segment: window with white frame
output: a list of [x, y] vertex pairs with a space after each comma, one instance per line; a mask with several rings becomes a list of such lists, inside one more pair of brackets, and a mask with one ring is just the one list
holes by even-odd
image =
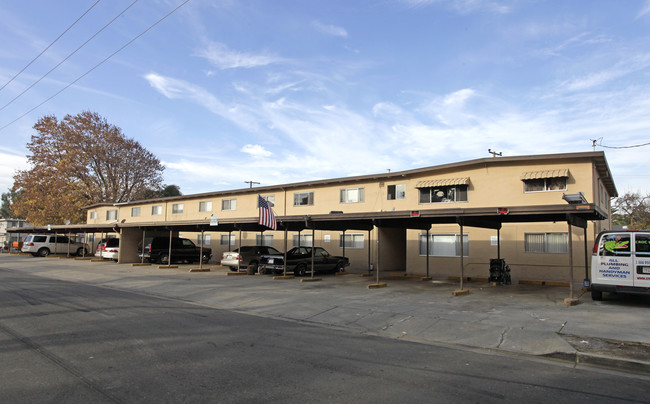
[[162, 205], [155, 205], [153, 206], [152, 207], [151, 214], [154, 216], [158, 215], [162, 215]]
[[198, 234], [197, 237], [197, 244], [200, 245], [210, 245], [211, 243], [211, 235], [209, 234]]
[[199, 212], [211, 212], [212, 210], [212, 201], [200, 201], [199, 204]]
[[117, 220], [118, 214], [118, 210], [116, 209], [106, 210], [106, 220], [109, 221], [113, 221]]
[[223, 233], [220, 237], [220, 245], [230, 246], [234, 246], [236, 242], [236, 236], [233, 234], [228, 235]]
[[312, 234], [294, 234], [292, 238], [292, 246], [295, 247], [301, 246], [304, 247], [311, 247], [313, 244], [313, 239]]
[[451, 202], [464, 202], [468, 201], [468, 185], [453, 185], [451, 186], [423, 187], [419, 189], [419, 202], [422, 204]]
[[90, 211], [89, 214], [89, 219], [93, 220], [96, 219], [97, 219], [97, 211]]
[[222, 206], [221, 210], [224, 211], [229, 211], [236, 210], [236, 199], [226, 199], [222, 200]]
[[[461, 244], [460, 246], [461, 238], [459, 234], [429, 234], [429, 256], [448, 257], [460, 257]], [[427, 239], [426, 234], [421, 234], [419, 238], [419, 253], [422, 257], [427, 255]], [[469, 234], [463, 234], [463, 257], [469, 257]]]
[[568, 233], [525, 233], [525, 252], [536, 253], [542, 253], [557, 254], [568, 253]]
[[306, 206], [313, 205], [314, 203], [314, 192], [303, 192], [301, 193], [294, 193], [294, 206]]
[[[267, 196], [262, 196], [262, 199], [266, 200], [271, 208], [273, 208], [275, 205], [275, 196], [273, 195], [269, 195]], [[259, 208], [259, 200], [258, 203], [257, 208]]]
[[567, 177], [556, 177], [554, 178], [545, 178], [529, 179], [523, 180], [524, 184], [524, 191], [527, 193], [538, 192], [561, 191], [567, 191]]
[[176, 204], [172, 204], [172, 214], [182, 214], [184, 210], [184, 203], [174, 203]]
[[345, 248], [354, 249], [362, 249], [366, 247], [364, 243], [365, 239], [365, 235], [362, 233], [346, 233], [344, 238], [342, 232], [339, 237], [339, 247], [343, 248], [343, 243], [345, 243]]
[[404, 184], [397, 184], [395, 185], [388, 185], [387, 188], [387, 198], [388, 200], [392, 200], [405, 199], [406, 185]]
[[141, 212], [141, 208], [139, 207], [132, 207], [131, 210], [131, 217], [139, 217]]
[[256, 245], [271, 246], [273, 246], [273, 235], [263, 235], [257, 234], [256, 237]]
[[348, 188], [340, 190], [340, 203], [359, 203], [364, 202], [365, 198], [365, 192], [363, 187], [359, 187], [357, 188]]

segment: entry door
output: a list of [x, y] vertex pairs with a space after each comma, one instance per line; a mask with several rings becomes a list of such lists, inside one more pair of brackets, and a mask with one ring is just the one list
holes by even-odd
[[650, 287], [650, 235], [647, 234], [635, 233], [635, 252], [636, 260], [634, 268], [634, 286], [641, 287]]
[[633, 286], [634, 282], [634, 257], [632, 254], [632, 233], [613, 233], [603, 235], [599, 243], [598, 250], [598, 254], [592, 263], [592, 283], [603, 284], [625, 286]]

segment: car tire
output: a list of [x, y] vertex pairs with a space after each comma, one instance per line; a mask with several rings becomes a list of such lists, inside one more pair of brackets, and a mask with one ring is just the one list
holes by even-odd
[[299, 264], [294, 270], [294, 276], [305, 276], [306, 272], [306, 265], [304, 264]]
[[274, 269], [274, 274], [277, 275], [282, 275], [284, 274], [284, 270], [282, 269]]
[[237, 272], [238, 270], [238, 268], [233, 266], [231, 266], [229, 267], [230, 271]]
[[159, 260], [159, 264], [164, 265], [169, 265], [169, 258], [168, 254], [161, 254], [159, 257], [158, 262]]
[[603, 297], [603, 292], [601, 291], [592, 290], [591, 292], [592, 300], [597, 301], [602, 301]]
[[209, 262], [210, 258], [211, 257], [207, 254], [205, 254], [203, 255], [201, 260], [203, 264], [207, 264]]
[[84, 247], [81, 247], [77, 249], [76, 254], [78, 256], [83, 256], [88, 253], [86, 252]]
[[43, 247], [38, 250], [38, 256], [43, 257], [47, 257], [49, 254], [50, 256], [50, 250], [47, 248]]
[[257, 261], [251, 261], [247, 266], [247, 274], [249, 275], [253, 275], [257, 274], [259, 265]]
[[258, 271], [260, 275], [262, 275], [266, 274], [266, 270], [261, 266], [257, 267], [259, 268]]
[[345, 270], [345, 266], [343, 262], [338, 262], [335, 268], [335, 272], [344, 272]]

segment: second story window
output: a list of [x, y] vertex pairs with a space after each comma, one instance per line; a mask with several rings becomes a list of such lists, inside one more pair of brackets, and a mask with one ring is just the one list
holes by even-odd
[[236, 199], [225, 199], [223, 200], [222, 201], [222, 209], [223, 211], [232, 210], [236, 210]]
[[139, 207], [133, 207], [131, 210], [131, 217], [138, 217], [140, 216], [141, 208]]
[[211, 212], [212, 210], [212, 202], [210, 201], [202, 201], [200, 202], [199, 203], [199, 212]]
[[152, 207], [151, 214], [154, 216], [158, 215], [162, 215], [162, 205], [155, 205], [153, 206]]
[[524, 192], [528, 193], [537, 192], [560, 191], [567, 191], [567, 181], [569, 174], [569, 169], [557, 169], [555, 170], [550, 170], [527, 172], [521, 175], [521, 179], [524, 183]]
[[387, 188], [387, 198], [388, 200], [392, 200], [405, 199], [406, 185], [404, 184], [397, 184], [395, 185], [388, 185]]
[[117, 220], [117, 215], [118, 213], [117, 209], [112, 209], [114, 210], [107, 210], [106, 215], [106, 220], [109, 221], [113, 221]]
[[90, 212], [89, 213], [89, 219], [93, 220], [96, 219], [97, 219], [97, 211], [92, 211]]
[[364, 202], [365, 196], [364, 187], [358, 188], [349, 188], [340, 190], [340, 203], [357, 203]]
[[304, 206], [313, 205], [314, 203], [314, 192], [305, 192], [301, 193], [295, 193], [294, 196], [294, 206]]
[[420, 188], [419, 202], [423, 204], [433, 203], [456, 202], [466, 202], [468, 199], [468, 185], [455, 185], [453, 186], [444, 186]]
[[184, 209], [184, 204], [182, 203], [177, 203], [172, 205], [172, 213], [175, 214], [179, 214], [183, 213]]

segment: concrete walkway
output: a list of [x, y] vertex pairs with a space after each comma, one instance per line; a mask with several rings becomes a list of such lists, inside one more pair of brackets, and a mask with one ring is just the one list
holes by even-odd
[[322, 276], [322, 281], [301, 283], [299, 279], [274, 280], [271, 275], [229, 276], [227, 269], [212, 265], [210, 272], [188, 272], [193, 266], [182, 265], [177, 268], [166, 268], [54, 258], [37, 258], [29, 256], [0, 254], [0, 268], [25, 272], [45, 277], [137, 292], [257, 315], [343, 328], [355, 332], [428, 343], [438, 343], [559, 359], [585, 364], [650, 375], [650, 298], [614, 296], [601, 302], [592, 301], [590, 295], [578, 289], [579, 305], [565, 307], [564, 300], [569, 294], [568, 287], [523, 285], [495, 286], [485, 283], [464, 283], [470, 295], [454, 297], [451, 293], [458, 288], [458, 283], [449, 281], [422, 281], [417, 278], [381, 278], [389, 287], [369, 290], [367, 285], [377, 280], [355, 274]]

